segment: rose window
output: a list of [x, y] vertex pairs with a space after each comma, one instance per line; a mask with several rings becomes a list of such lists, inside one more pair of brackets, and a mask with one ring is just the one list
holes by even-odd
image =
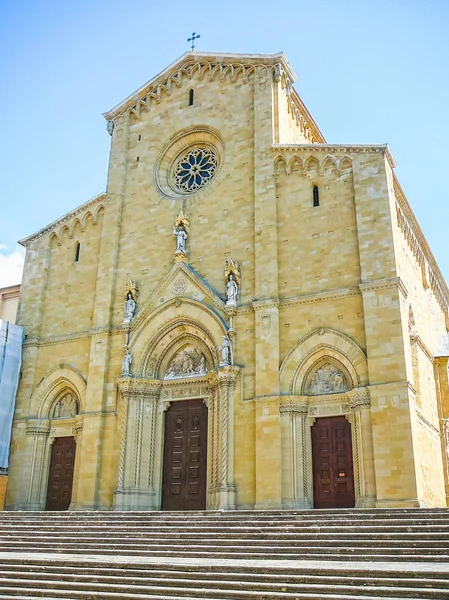
[[205, 148], [196, 148], [188, 152], [184, 157], [180, 159], [173, 172], [174, 182], [178, 189], [185, 192], [194, 192], [208, 183], [213, 176], [217, 168], [217, 158], [215, 154], [212, 150]]

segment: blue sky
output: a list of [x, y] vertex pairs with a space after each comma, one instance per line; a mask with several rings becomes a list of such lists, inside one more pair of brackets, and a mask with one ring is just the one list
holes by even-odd
[[0, 106], [3, 117], [0, 150], [1, 199], [2, 215], [0, 234], [0, 286], [13, 284], [19, 281], [22, 255], [16, 241], [32, 233], [105, 189], [110, 139], [102, 115], [187, 50], [186, 39], [193, 30], [201, 34], [197, 50], [248, 53], [285, 52], [299, 78], [295, 86], [329, 143], [389, 143], [398, 165], [396, 172], [445, 276], [449, 281], [449, 254], [446, 249], [449, 212], [446, 181], [449, 170], [445, 142], [449, 133], [449, 2], [445, 0], [357, 0], [327, 0], [276, 2], [257, 0], [219, 2], [134, 0], [128, 3], [102, 0], [25, 0], [17, 2], [5, 0], [0, 3]]

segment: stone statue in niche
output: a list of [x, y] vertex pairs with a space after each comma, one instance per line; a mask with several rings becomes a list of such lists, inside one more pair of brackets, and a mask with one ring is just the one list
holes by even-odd
[[314, 374], [306, 391], [307, 394], [312, 395], [321, 395], [345, 392], [349, 389], [348, 384], [344, 375], [337, 367], [330, 363], [324, 363]]
[[175, 221], [173, 229], [173, 234], [176, 238], [176, 247], [175, 254], [187, 254], [186, 247], [186, 242], [188, 234], [189, 223], [189, 219], [186, 217], [181, 209], [176, 220]]
[[231, 342], [227, 336], [223, 336], [222, 343], [219, 348], [219, 350], [221, 353], [221, 360], [218, 366], [228, 366], [232, 365], [232, 359]]
[[67, 393], [58, 401], [54, 409], [53, 418], [57, 419], [60, 418], [70, 418], [75, 416], [78, 412], [78, 404], [76, 400], [71, 393]]
[[237, 306], [237, 296], [239, 291], [240, 281], [240, 269], [238, 264], [232, 258], [226, 261], [225, 270], [226, 292], [226, 306]]
[[208, 371], [206, 363], [206, 358], [204, 354], [192, 346], [187, 346], [176, 354], [170, 363], [164, 377], [165, 380], [170, 379], [199, 376], [205, 375]]
[[132, 357], [130, 352], [128, 348], [126, 348], [124, 357], [122, 363], [122, 377], [131, 377], [130, 368], [130, 367], [132, 363]]
[[127, 322], [131, 321], [133, 317], [135, 312], [136, 304], [133, 297], [131, 292], [128, 292], [124, 307], [125, 315], [125, 322]]
[[134, 316], [136, 308], [137, 292], [137, 287], [134, 281], [130, 279], [125, 289], [124, 316], [125, 314], [124, 321], [126, 323], [132, 322], [131, 321]]

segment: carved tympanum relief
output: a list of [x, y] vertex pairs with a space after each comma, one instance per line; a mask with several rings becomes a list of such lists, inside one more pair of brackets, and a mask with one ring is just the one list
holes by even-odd
[[71, 393], [67, 393], [57, 402], [54, 408], [52, 417], [55, 419], [62, 418], [68, 418], [73, 417], [78, 414], [78, 404], [75, 398]]
[[344, 392], [350, 389], [345, 376], [337, 367], [330, 363], [325, 363], [314, 373], [306, 390], [306, 394], [311, 395], [323, 395]]
[[165, 380], [172, 379], [204, 375], [208, 372], [205, 355], [192, 346], [187, 346], [176, 354], [170, 363], [164, 377]]

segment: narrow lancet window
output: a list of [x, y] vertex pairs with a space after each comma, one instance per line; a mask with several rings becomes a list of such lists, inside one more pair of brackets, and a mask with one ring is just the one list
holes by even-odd
[[77, 241], [75, 247], [74, 262], [78, 262], [79, 261], [80, 253], [80, 243], [78, 242]]
[[314, 207], [318, 207], [320, 203], [319, 202], [319, 191], [318, 186], [314, 185], [313, 190], [313, 205]]
[[194, 90], [192, 89], [190, 89], [189, 94], [189, 106], [192, 106], [194, 102]]

